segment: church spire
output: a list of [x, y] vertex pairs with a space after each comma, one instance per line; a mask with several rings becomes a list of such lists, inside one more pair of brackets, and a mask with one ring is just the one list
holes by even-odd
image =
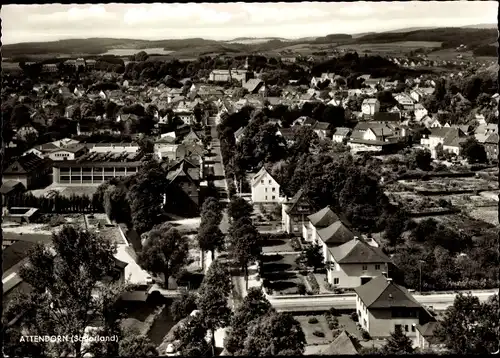
[[248, 61], [248, 55], [246, 58], [244, 69], [247, 70], [248, 70], [249, 66]]

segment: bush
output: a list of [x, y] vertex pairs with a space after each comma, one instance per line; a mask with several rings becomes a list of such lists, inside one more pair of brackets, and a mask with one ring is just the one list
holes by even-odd
[[306, 288], [306, 287], [303, 283], [299, 283], [297, 286], [298, 292], [300, 295], [305, 295], [307, 291]]
[[371, 338], [371, 337], [368, 331], [367, 331], [363, 329], [361, 330], [362, 338], [365, 340], [370, 340]]
[[342, 330], [336, 329], [335, 329], [331, 331], [333, 332], [332, 333], [333, 339], [335, 339], [341, 334]]
[[316, 329], [313, 333], [314, 336], [319, 337], [325, 337], [325, 336], [324, 332], [317, 330]]
[[350, 316], [350, 317], [354, 322], [358, 322], [359, 318], [357, 312], [353, 312]]
[[295, 251], [302, 251], [302, 247], [299, 238], [295, 237], [293, 237], [290, 242], [290, 244]]
[[333, 316], [336, 317], [340, 316], [340, 314], [336, 308], [332, 307], [331, 307], [328, 312]]
[[318, 319], [315, 317], [311, 317], [310, 319], [309, 317], [308, 323], [312, 324], [316, 324], [318, 323]]

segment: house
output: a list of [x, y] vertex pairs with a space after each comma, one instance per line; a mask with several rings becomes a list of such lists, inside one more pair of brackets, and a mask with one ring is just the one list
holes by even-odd
[[241, 127], [236, 131], [235, 131], [234, 135], [236, 143], [239, 143], [244, 136], [245, 134], [246, 129], [245, 127]]
[[191, 128], [190, 132], [186, 135], [184, 137], [182, 140], [182, 143], [185, 144], [202, 144], [202, 140], [199, 134]]
[[310, 87], [313, 88], [317, 87], [317, 86], [323, 82], [323, 79], [320, 77], [312, 77], [310, 84]]
[[495, 132], [488, 135], [486, 139], [483, 143], [487, 156], [489, 160], [494, 160], [494, 161], [498, 160], [498, 149], [499, 137], [498, 133]]
[[419, 349], [423, 350], [428, 349], [438, 350], [442, 349], [442, 345], [437, 338], [434, 333], [438, 322], [435, 320], [430, 320], [424, 324], [420, 324], [416, 325], [416, 345]]
[[400, 94], [393, 94], [394, 99], [402, 106], [404, 110], [414, 110], [414, 103], [413, 99], [409, 96], [403, 93], [398, 93]]
[[15, 197], [25, 192], [27, 190], [26, 189], [22, 183], [18, 181], [8, 180], [10, 181], [6, 181], [2, 182], [0, 189], [2, 207], [7, 206], [9, 199], [10, 198]]
[[329, 206], [327, 206], [319, 211], [308, 216], [307, 217], [307, 221], [303, 223], [302, 230], [302, 235], [305, 240], [311, 242], [315, 244], [319, 244], [319, 241], [317, 233], [318, 229], [323, 229], [340, 220], [337, 214], [332, 211]]
[[300, 229], [308, 215], [314, 214], [314, 209], [309, 199], [307, 198], [302, 189], [300, 189], [291, 200], [282, 203], [282, 223], [283, 231], [290, 233], [299, 233]]
[[319, 352], [319, 355], [326, 355], [330, 356], [339, 355], [359, 355], [359, 353], [363, 347], [359, 342], [357, 338], [352, 336], [344, 329], [335, 339], [332, 343], [331, 343], [325, 348]]
[[312, 118], [307, 116], [302, 116], [298, 118], [292, 123], [292, 127], [299, 126], [313, 126], [316, 122], [317, 121]]
[[280, 200], [280, 185], [263, 166], [258, 173], [253, 176], [251, 181], [252, 203], [278, 203]]
[[48, 154], [49, 158], [54, 161], [67, 160], [73, 160], [85, 154], [88, 150], [86, 146], [82, 144], [74, 144], [66, 146], [54, 150]]
[[418, 103], [422, 101], [425, 98], [433, 94], [434, 92], [434, 88], [430, 87], [428, 88], [422, 87], [418, 87], [410, 91], [410, 96], [414, 101]]
[[445, 142], [449, 150], [457, 154], [461, 151], [460, 150], [459, 144], [463, 141], [456, 138], [461, 138], [466, 136], [459, 128], [455, 127], [450, 127], [448, 128], [444, 127], [442, 128], [431, 128], [430, 134], [424, 135], [421, 141], [421, 145], [428, 149], [431, 153], [432, 158], [437, 158], [436, 145], [441, 144], [444, 150]]
[[243, 88], [247, 89], [249, 94], [258, 94], [260, 89], [265, 87], [264, 83], [262, 80], [258, 79], [250, 79], [246, 82], [242, 84]]
[[28, 123], [28, 124], [25, 125], [19, 128], [16, 132], [15, 138], [22, 140], [24, 140], [32, 136], [36, 138], [36, 136], [37, 138], [39, 133], [37, 129], [32, 125]]
[[330, 127], [330, 123], [324, 122], [316, 122], [312, 127], [313, 131], [317, 134], [320, 139], [326, 139], [328, 136], [328, 132]]
[[276, 134], [280, 136], [284, 139], [288, 146], [293, 144], [295, 140], [295, 134], [293, 129], [291, 128], [279, 128]]
[[398, 327], [412, 340], [414, 345], [417, 345], [417, 331], [416, 327], [420, 324], [425, 324], [430, 318], [427, 312], [404, 287], [396, 284], [389, 278], [381, 275], [360, 286], [355, 288], [356, 296], [356, 310], [361, 327], [367, 331], [374, 338], [382, 339], [390, 337], [392, 332]]
[[363, 115], [372, 116], [380, 110], [380, 102], [375, 98], [368, 98], [363, 101], [361, 108]]
[[418, 103], [414, 105], [414, 112], [415, 120], [419, 122], [427, 115], [428, 115], [428, 111], [427, 110], [422, 104]]
[[[331, 262], [333, 258], [331, 251], [331, 248], [334, 247], [339, 246], [350, 241], [354, 239], [355, 237], [354, 233], [339, 219], [328, 226], [323, 228], [317, 229], [317, 238], [316, 242], [322, 247], [322, 251], [325, 263], [327, 262]], [[330, 281], [329, 282], [333, 284], [335, 281], [333, 280], [334, 276], [332, 274], [336, 267], [330, 267], [327, 271], [327, 276]]]
[[348, 139], [352, 131], [350, 128], [342, 127], [337, 127], [334, 131], [334, 133], [332, 139], [334, 142], [341, 143], [345, 143]]
[[362, 238], [354, 237], [354, 238], [338, 246], [332, 247], [328, 247], [330, 260], [332, 264], [327, 271], [327, 279], [329, 283], [337, 287], [344, 288], [353, 288], [367, 283], [374, 277], [379, 276], [383, 271], [387, 271], [388, 264], [391, 264], [391, 260], [380, 248], [372, 246]]
[[[176, 209], [179, 212], [190, 215], [197, 215], [199, 211], [200, 201], [200, 191], [199, 187], [200, 179], [200, 166], [186, 159], [182, 159], [177, 163], [169, 168], [167, 179], [169, 183], [167, 187], [167, 193], [164, 199], [164, 204]], [[169, 193], [175, 192], [175, 189], [180, 189], [181, 192], [177, 191], [175, 195], [169, 195]]]
[[52, 163], [51, 159], [41, 158], [33, 153], [29, 153], [20, 157], [10, 164], [3, 173], [3, 181], [17, 181], [22, 183], [27, 190], [49, 184]]
[[384, 85], [385, 81], [385, 79], [379, 78], [368, 78], [370, 79], [366, 79], [363, 83], [364, 85], [374, 89], [379, 85]]

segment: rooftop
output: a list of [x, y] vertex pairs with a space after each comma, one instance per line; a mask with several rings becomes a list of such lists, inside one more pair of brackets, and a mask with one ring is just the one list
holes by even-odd
[[358, 238], [355, 238], [337, 247], [330, 248], [330, 251], [338, 264], [355, 263], [387, 263], [391, 262], [390, 258], [385, 254], [379, 248], [371, 246], [363, 240]]

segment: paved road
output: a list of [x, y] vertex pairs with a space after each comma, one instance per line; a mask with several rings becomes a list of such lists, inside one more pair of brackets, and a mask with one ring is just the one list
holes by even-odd
[[[355, 300], [355, 296], [351, 296], [331, 297], [318, 297], [310, 298], [306, 297], [300, 298], [289, 298], [277, 299], [269, 298], [270, 302], [277, 311], [285, 312], [302, 311], [318, 311], [327, 310], [332, 307], [339, 309], [355, 309], [356, 304]], [[432, 295], [414, 295], [414, 297], [417, 301], [426, 306], [432, 306], [433, 309], [438, 310], [444, 310], [453, 304], [455, 298], [455, 294], [436, 294]], [[472, 293], [476, 296], [478, 296], [481, 302], [485, 302], [495, 292], [484, 292]]]

